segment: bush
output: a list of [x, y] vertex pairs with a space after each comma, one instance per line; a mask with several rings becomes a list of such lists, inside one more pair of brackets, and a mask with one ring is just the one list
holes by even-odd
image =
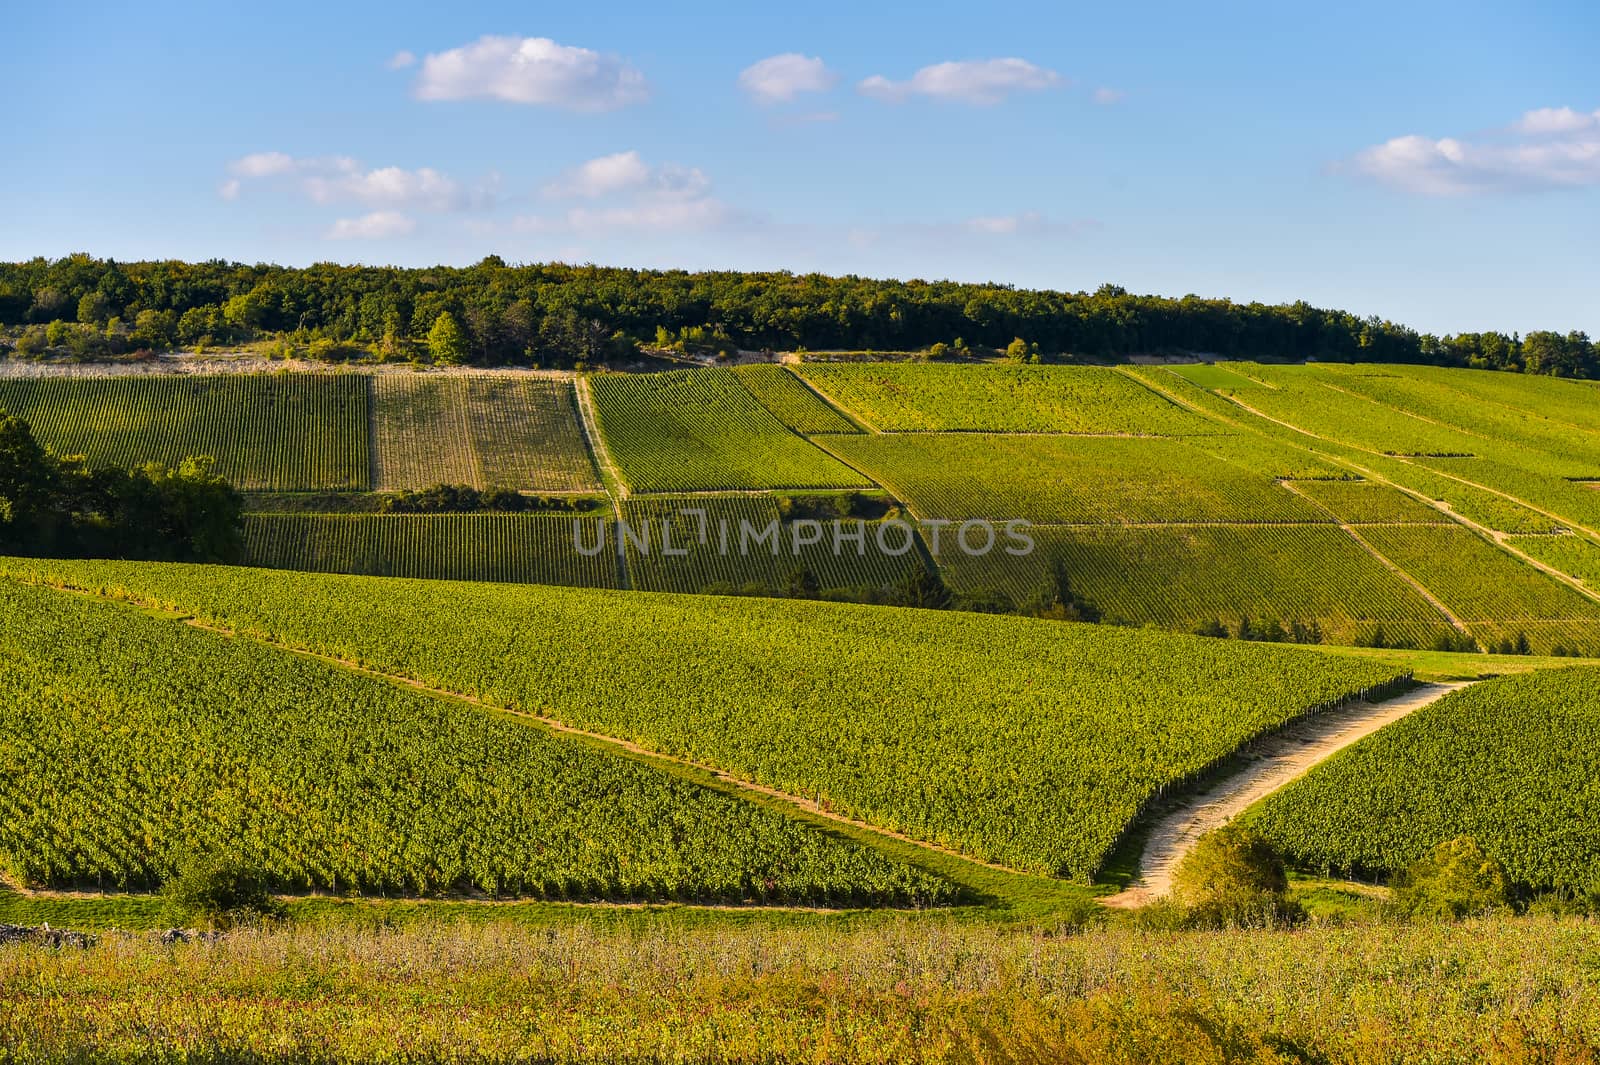
[[1267, 926], [1291, 923], [1302, 916], [1299, 906], [1288, 899], [1288, 885], [1284, 862], [1273, 846], [1263, 837], [1247, 829], [1230, 824], [1202, 836], [1192, 851], [1182, 859], [1174, 873], [1174, 896], [1195, 924], [1214, 926]]
[[220, 929], [259, 922], [282, 915], [281, 908], [269, 892], [266, 878], [257, 871], [230, 859], [205, 857], [192, 861], [164, 884], [163, 889], [171, 919], [178, 923]]
[[1437, 845], [1429, 856], [1412, 865], [1397, 878], [1394, 887], [1394, 903], [1402, 912], [1415, 917], [1454, 919], [1504, 910], [1509, 906], [1509, 883], [1501, 863], [1486, 855], [1472, 837], [1459, 837]]
[[347, 361], [366, 358], [370, 353], [360, 345], [353, 342], [336, 340], [329, 338], [318, 338], [310, 342], [306, 353], [309, 358], [325, 362]]

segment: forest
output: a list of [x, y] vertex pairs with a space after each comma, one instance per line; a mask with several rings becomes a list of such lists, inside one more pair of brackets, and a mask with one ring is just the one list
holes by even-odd
[[282, 350], [334, 361], [358, 358], [425, 358], [441, 363], [559, 367], [608, 363], [657, 347], [707, 354], [757, 350], [924, 352], [939, 358], [1001, 351], [1032, 361], [1104, 360], [1139, 354], [1201, 353], [1239, 359], [1401, 362], [1499, 369], [1572, 377], [1600, 377], [1600, 347], [1581, 332], [1423, 334], [1386, 320], [1297, 303], [1274, 305], [1189, 296], [1174, 298], [1132, 294], [1112, 284], [1090, 293], [1021, 289], [1006, 285], [764, 272], [655, 271], [557, 263], [510, 265], [493, 255], [472, 266], [407, 269], [321, 263], [305, 268], [209, 261], [120, 262], [76, 254], [0, 265], [0, 344], [21, 355], [63, 354], [88, 357], [277, 340]]

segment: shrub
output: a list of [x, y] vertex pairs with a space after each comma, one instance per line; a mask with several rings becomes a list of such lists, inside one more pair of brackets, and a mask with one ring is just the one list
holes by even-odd
[[257, 871], [230, 859], [206, 855], [193, 860], [164, 883], [163, 890], [171, 917], [179, 923], [224, 929], [240, 924], [255, 923], [281, 915], [281, 908], [269, 892], [266, 879]]
[[1257, 926], [1290, 923], [1301, 916], [1299, 907], [1287, 898], [1288, 885], [1284, 862], [1274, 847], [1263, 837], [1247, 829], [1232, 824], [1203, 835], [1193, 850], [1180, 862], [1174, 873], [1174, 896], [1195, 924]]
[[1503, 910], [1509, 905], [1509, 883], [1501, 863], [1486, 855], [1472, 837], [1459, 837], [1436, 845], [1429, 856], [1413, 864], [1398, 877], [1394, 889], [1394, 902], [1399, 909], [1412, 916], [1451, 919]]

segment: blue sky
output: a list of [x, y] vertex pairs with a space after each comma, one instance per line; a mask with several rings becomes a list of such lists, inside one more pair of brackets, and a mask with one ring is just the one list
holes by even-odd
[[466, 264], [485, 256], [687, 268], [766, 268], [996, 281], [1077, 291], [1112, 282], [1134, 291], [1313, 303], [1393, 318], [1426, 330], [1578, 328], [1600, 336], [1600, 8], [1587, 4], [1386, 3], [1239, 4], [733, 4], [358, 3], [21, 5], [6, 16], [11, 157], [0, 174], [0, 258], [85, 252], [116, 257]]

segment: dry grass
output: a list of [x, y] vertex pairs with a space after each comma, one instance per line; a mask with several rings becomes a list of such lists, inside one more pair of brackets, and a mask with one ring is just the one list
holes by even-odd
[[0, 1058], [9, 1061], [754, 1061], [1593, 1062], [1600, 1037], [1600, 925], [1529, 919], [1450, 926], [1370, 926], [1283, 932], [1156, 933], [1121, 927], [1068, 935], [926, 918], [868, 928], [680, 926], [618, 928], [579, 923], [533, 931], [502, 926], [438, 926], [395, 932], [307, 928], [240, 934], [218, 944], [161, 947], [148, 938], [112, 937], [88, 952], [0, 949]]

